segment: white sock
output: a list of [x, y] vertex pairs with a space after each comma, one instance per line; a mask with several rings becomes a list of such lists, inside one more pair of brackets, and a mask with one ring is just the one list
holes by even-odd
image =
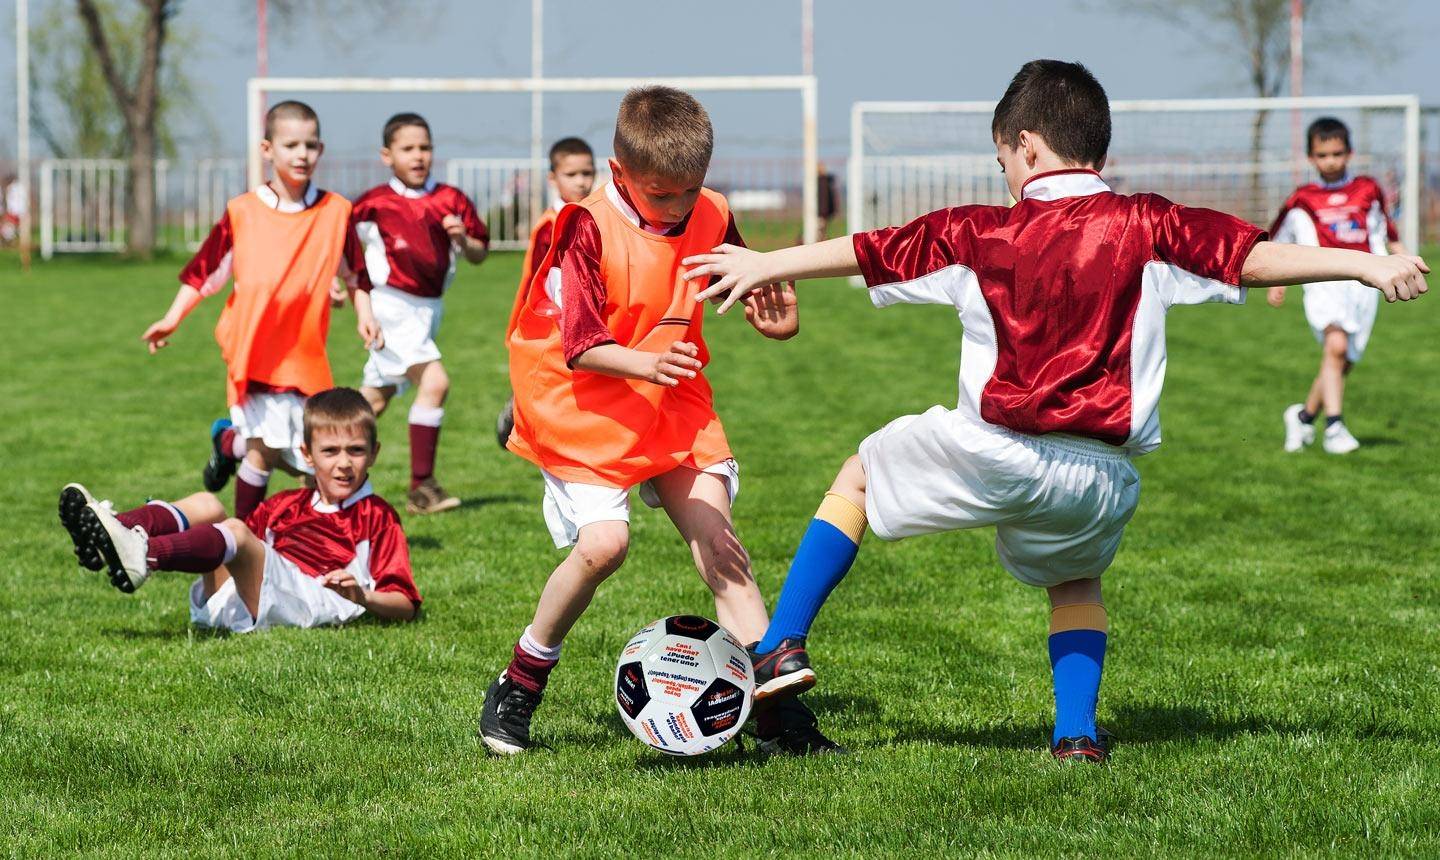
[[242, 460], [237, 470], [237, 478], [255, 487], [267, 487], [271, 475], [270, 471], [263, 471], [252, 466], [246, 461]]
[[183, 513], [176, 506], [169, 502], [157, 499], [154, 499], [147, 502], [147, 504], [159, 506], [167, 510], [174, 518], [180, 531], [184, 531], [190, 527], [190, 523]]
[[230, 454], [234, 459], [243, 460], [247, 451], [247, 441], [238, 431], [233, 435]]
[[213, 524], [213, 527], [220, 532], [226, 544], [226, 548], [222, 563], [227, 564], [232, 561], [237, 553], [237, 544], [234, 535], [222, 524]]
[[415, 425], [437, 428], [441, 426], [445, 410], [441, 407], [428, 407], [415, 403], [411, 408], [408, 414], [408, 423]]
[[563, 642], [552, 647], [543, 646], [532, 636], [531, 627], [527, 626], [518, 643], [521, 650], [533, 657], [548, 661], [555, 661], [559, 659], [563, 645]]

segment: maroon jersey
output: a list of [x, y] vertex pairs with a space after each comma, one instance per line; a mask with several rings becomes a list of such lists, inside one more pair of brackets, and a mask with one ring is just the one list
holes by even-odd
[[376, 591], [402, 593], [416, 606], [422, 602], [411, 572], [407, 541], [397, 514], [391, 506], [373, 492], [368, 481], [338, 508], [321, 502], [317, 492], [306, 489], [295, 489], [279, 493], [264, 501], [245, 521], [251, 531], [309, 576], [318, 577], [335, 570], [346, 569], [354, 560], [371, 581], [370, 585], [364, 582], [364, 576], [357, 577], [361, 584]]
[[[570, 220], [565, 233], [556, 240], [556, 262], [560, 271], [560, 287], [550, 295], [561, 307], [562, 347], [567, 364], [572, 364], [579, 355], [596, 346], [615, 341], [605, 322], [607, 294], [601, 267], [602, 242], [598, 226], [589, 211], [582, 211]], [[684, 232], [689, 217], [662, 231], [645, 222], [616, 184], [606, 185], [607, 195], [621, 213], [642, 229], [662, 235], [677, 235]], [[746, 246], [731, 213], [724, 242], [741, 247]]]
[[[1376, 253], [1385, 253], [1385, 243], [1398, 241], [1398, 232], [1387, 211], [1384, 192], [1375, 180], [1367, 176], [1358, 176], [1333, 183], [1314, 183], [1297, 188], [1284, 203], [1271, 229], [1278, 240]], [[1303, 213], [1313, 225], [1313, 238], [1304, 227], [1297, 227], [1291, 219], [1295, 212]]]
[[352, 211], [352, 222], [365, 247], [365, 258], [372, 282], [423, 297], [433, 298], [442, 296], [454, 277], [456, 252], [442, 220], [452, 214], [460, 218], [468, 235], [488, 245], [488, 230], [469, 199], [457, 188], [430, 180], [423, 189], [411, 189], [393, 177], [389, 183], [370, 189], [355, 201]]
[[1096, 439], [1142, 454], [1160, 444], [1158, 404], [1165, 368], [1164, 320], [1170, 306], [1217, 301], [1244, 302], [1244, 291], [1238, 288], [1243, 261], [1264, 232], [1234, 217], [1206, 209], [1185, 208], [1153, 194], [1115, 195], [1093, 170], [1067, 170], [1041, 174], [1028, 181], [1016, 206], [962, 206], [930, 213], [904, 226], [853, 235], [858, 262], [877, 307], [900, 302], [951, 304], [958, 310], [964, 327], [959, 408], [967, 417], [1028, 434], [1064, 433]]

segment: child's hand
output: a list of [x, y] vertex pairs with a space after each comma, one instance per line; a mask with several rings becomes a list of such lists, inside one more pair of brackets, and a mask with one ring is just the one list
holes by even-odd
[[366, 593], [351, 573], [344, 570], [334, 570], [321, 577], [321, 585], [334, 591], [342, 597], [361, 606], [366, 606]]
[[1359, 279], [1367, 285], [1380, 290], [1388, 302], [1413, 300], [1429, 290], [1423, 275], [1430, 271], [1421, 257], [1410, 255], [1367, 255]]
[[651, 382], [668, 387], [676, 387], [682, 379], [693, 379], [703, 365], [698, 359], [699, 350], [695, 344], [687, 342], [674, 342], [668, 351], [654, 355], [650, 360], [644, 378]]
[[767, 337], [783, 340], [794, 336], [799, 330], [798, 306], [793, 283], [771, 284], [744, 298], [746, 320], [758, 331]]
[[141, 338], [147, 343], [149, 353], [153, 355], [168, 345], [169, 339], [178, 328], [180, 322], [167, 316], [147, 327]]
[[454, 214], [447, 214], [442, 220], [442, 226], [452, 241], [453, 242], [463, 247], [465, 245], [467, 236], [466, 229], [460, 217]]
[[1276, 308], [1280, 308], [1284, 303], [1286, 291], [1286, 287], [1274, 287], [1267, 290], [1267, 301], [1269, 305]]
[[337, 278], [332, 280], [329, 291], [329, 296], [332, 307], [337, 308], [343, 306], [349, 295], [348, 289], [342, 280]]
[[384, 345], [383, 331], [373, 316], [365, 315], [360, 317], [357, 322], [357, 331], [367, 349], [376, 350], [383, 349]]
[[774, 283], [775, 279], [765, 275], [763, 264], [764, 254], [748, 249], [729, 244], [723, 244], [713, 249], [711, 253], [687, 257], [681, 263], [686, 266], [695, 266], [684, 273], [685, 280], [713, 276], [718, 279], [707, 288], [697, 294], [696, 300], [701, 301], [724, 296], [717, 309], [717, 314], [724, 314], [733, 304], [756, 290]]

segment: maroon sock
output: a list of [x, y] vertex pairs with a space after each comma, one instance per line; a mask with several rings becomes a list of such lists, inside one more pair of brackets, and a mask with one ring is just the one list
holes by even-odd
[[234, 447], [234, 443], [239, 431], [231, 427], [221, 431], [219, 439], [219, 448], [223, 455], [232, 459], [238, 459], [233, 457]]
[[147, 562], [150, 569], [201, 573], [212, 571], [224, 563], [227, 550], [227, 543], [219, 525], [202, 525], [172, 534], [151, 538], [148, 545]]
[[412, 423], [409, 423], [409, 434], [411, 461], [411, 490], [433, 476], [439, 434], [441, 428]]
[[533, 656], [526, 652], [517, 644], [514, 649], [514, 655], [511, 662], [505, 671], [506, 676], [520, 686], [535, 693], [543, 692], [550, 673], [558, 663], [558, 660], [547, 660]]
[[177, 518], [178, 510], [164, 502], [151, 502], [135, 509], [118, 513], [114, 516], [128, 529], [140, 525], [151, 538], [177, 533], [182, 530], [182, 524]]
[[238, 475], [235, 485], [235, 505], [234, 514], [237, 519], [244, 520], [263, 502], [267, 494], [268, 483], [256, 485], [247, 481], [243, 475]]

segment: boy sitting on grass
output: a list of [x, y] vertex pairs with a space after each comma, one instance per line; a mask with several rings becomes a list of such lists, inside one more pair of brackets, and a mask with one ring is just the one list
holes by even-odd
[[152, 501], [133, 510], [113, 513], [108, 502], [96, 501], [82, 484], [70, 483], [60, 493], [59, 514], [82, 565], [93, 570], [108, 568], [112, 585], [132, 594], [156, 571], [179, 571], [200, 575], [190, 589], [191, 620], [195, 625], [244, 632], [275, 626], [310, 627], [348, 622], [367, 612], [387, 620], [412, 620], [422, 602], [412, 577], [407, 542], [396, 512], [371, 490], [367, 474], [378, 453], [375, 416], [364, 396], [354, 389], [336, 388], [313, 395], [305, 404], [302, 454], [314, 471], [315, 489], [292, 489], [269, 498], [243, 520], [226, 517], [223, 504], [210, 492], [197, 493], [177, 502]]

